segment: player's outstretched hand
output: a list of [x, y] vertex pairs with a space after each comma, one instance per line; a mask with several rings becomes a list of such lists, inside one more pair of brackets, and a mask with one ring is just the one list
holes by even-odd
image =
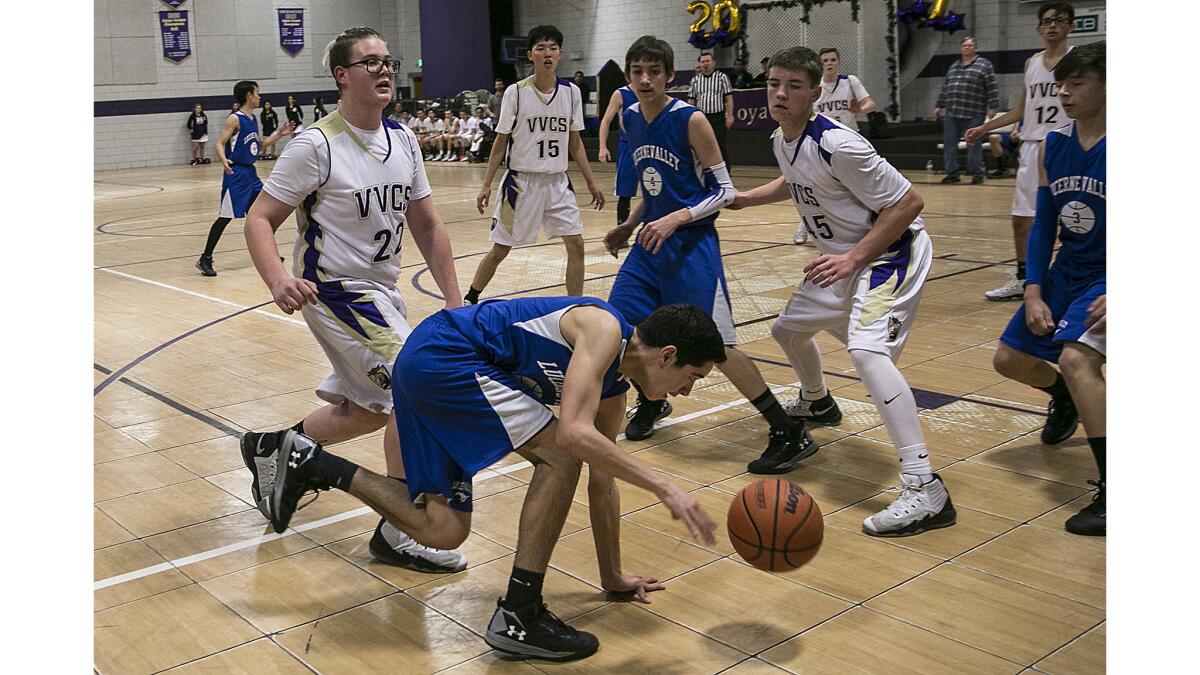
[[300, 310], [305, 303], [317, 305], [317, 287], [313, 282], [288, 275], [270, 288], [275, 303], [287, 314]]
[[1089, 305], [1088, 312], [1088, 316], [1085, 323], [1089, 328], [1106, 319], [1106, 294], [1100, 296]]
[[606, 249], [614, 258], [617, 258], [620, 250], [628, 246], [628, 241], [634, 229], [630, 226], [620, 225], [610, 230], [605, 236], [603, 242]]
[[605, 204], [605, 198], [603, 193], [595, 182], [591, 181], [587, 186], [592, 198], [590, 205], [594, 206], [596, 210], [602, 210]]
[[964, 141], [969, 144], [972, 143], [983, 135], [982, 126], [979, 126], [968, 129], [964, 134]]
[[747, 202], [749, 194], [746, 192], [736, 191], [734, 200], [726, 208], [730, 210], [739, 210], [748, 207]]
[[610, 150], [602, 145], [599, 150], [598, 158], [600, 162], [605, 163], [611, 163], [612, 160]]
[[295, 128], [295, 122], [288, 122], [280, 127], [279, 132], [279, 136], [286, 136], [290, 135], [294, 132]]
[[490, 184], [482, 187], [477, 197], [476, 203], [479, 214], [483, 214], [489, 203], [492, 190]]
[[1051, 312], [1047, 304], [1039, 297], [1031, 297], [1027, 295], [1025, 299], [1026, 323], [1031, 332], [1039, 336], [1048, 335], [1054, 328], [1054, 323]]
[[610, 581], [602, 581], [602, 589], [614, 595], [616, 600], [624, 602], [635, 601], [647, 604], [651, 603], [647, 593], [666, 589], [666, 587], [655, 578], [628, 574], [621, 574], [618, 579]]
[[708, 545], [715, 545], [716, 541], [714, 533], [717, 526], [704, 511], [693, 495], [673, 485], [670, 492], [661, 499], [670, 511], [674, 519], [683, 521], [693, 539], [698, 542]]
[[234, 173], [232, 169], [232, 163], [230, 159], [227, 158], [223, 160], [223, 169], [225, 174], [231, 175]]
[[661, 248], [664, 243], [674, 232], [679, 226], [675, 214], [673, 213], [649, 223], [639, 232], [637, 240], [649, 253], [656, 254]]
[[849, 277], [857, 271], [858, 267], [847, 255], [837, 255], [825, 254], [809, 262], [802, 270], [805, 274], [805, 281], [815, 284], [823, 288], [827, 288], [835, 282]]

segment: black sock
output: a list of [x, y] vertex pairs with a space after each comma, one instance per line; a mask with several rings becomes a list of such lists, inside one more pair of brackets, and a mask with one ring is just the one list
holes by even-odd
[[617, 225], [623, 225], [630, 215], [631, 207], [631, 197], [618, 197], [617, 212]]
[[545, 574], [525, 570], [514, 566], [510, 578], [506, 595], [502, 603], [505, 608], [511, 611], [516, 611], [533, 605], [542, 601], [542, 591]]
[[751, 402], [769, 423], [772, 429], [782, 429], [791, 430], [796, 424], [782, 408], [777, 399], [768, 388], [764, 393]]
[[1090, 446], [1099, 470], [1101, 484], [1106, 483], [1106, 435], [1099, 437], [1089, 437], [1087, 440]]
[[[305, 424], [303, 419], [291, 427], [292, 430], [300, 434], [304, 434], [304, 430], [303, 425]], [[320, 439], [313, 439], [316, 440]]]
[[1054, 383], [1047, 387], [1035, 387], [1049, 394], [1053, 398], [1057, 400], [1072, 400], [1067, 384], [1061, 374], [1056, 371], [1056, 379]]
[[343, 458], [334, 455], [328, 452], [321, 452], [316, 456], [317, 468], [327, 486], [348, 492], [354, 476], [360, 466]]
[[478, 302], [481, 290], [477, 289], [472, 286], [467, 293], [464, 298], [465, 302], [474, 303]]
[[216, 246], [220, 239], [227, 225], [231, 222], [231, 218], [218, 217], [211, 226], [203, 254], [203, 257], [211, 258]]
[[1017, 270], [1016, 275], [1018, 279], [1023, 280], [1026, 278], [1026, 262], [1022, 261], [1017, 261]]

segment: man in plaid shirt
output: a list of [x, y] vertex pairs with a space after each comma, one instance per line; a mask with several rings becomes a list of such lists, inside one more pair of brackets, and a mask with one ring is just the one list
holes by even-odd
[[[966, 130], [983, 123], [985, 117], [992, 117], [999, 106], [999, 93], [993, 65], [985, 58], [978, 56], [975, 39], [969, 35], [960, 42], [961, 60], [953, 63], [948, 72], [933, 112], [934, 118], [942, 117], [944, 133], [944, 160], [946, 175], [942, 183], [960, 183], [957, 149], [957, 145]], [[972, 184], [982, 184], [984, 180], [984, 163], [980, 139], [967, 145], [967, 168], [972, 177]]]

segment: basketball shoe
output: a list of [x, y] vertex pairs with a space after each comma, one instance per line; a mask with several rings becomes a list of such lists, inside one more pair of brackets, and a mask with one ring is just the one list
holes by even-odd
[[320, 445], [310, 438], [291, 429], [278, 432], [244, 435], [242, 441], [243, 460], [252, 473], [251, 493], [258, 508], [270, 522], [274, 531], [279, 534], [286, 530], [302, 496], [309, 491], [320, 491], [332, 489], [320, 476], [316, 467], [316, 457], [323, 451]]
[[1063, 442], [1073, 435], [1079, 425], [1079, 415], [1073, 400], [1069, 398], [1058, 399], [1052, 398], [1047, 409], [1047, 420], [1041, 432], [1041, 440], [1044, 444], [1053, 445]]
[[514, 611], [507, 609], [499, 602], [483, 638], [490, 647], [505, 653], [530, 658], [536, 658], [554, 661], [571, 661], [589, 656], [597, 651], [600, 642], [594, 635], [571, 627], [549, 611], [545, 603], [536, 603], [528, 607]]
[[800, 396], [782, 404], [783, 409], [794, 419], [808, 424], [833, 426], [839, 424], [842, 419], [842, 414], [832, 394], [828, 393], [824, 397], [816, 400], [809, 401]]
[[213, 258], [210, 256], [203, 255], [196, 261], [195, 266], [203, 276], [212, 277], [217, 275], [212, 266]]
[[902, 489], [901, 496], [885, 509], [865, 519], [862, 527], [867, 535], [883, 537], [895, 537], [916, 535], [928, 530], [951, 526], [956, 523], [956, 511], [941, 478], [935, 473], [932, 481], [922, 484], [919, 478], [901, 473]]
[[433, 573], [451, 573], [461, 571], [467, 567], [467, 559], [463, 554], [454, 550], [441, 550], [427, 547], [418, 543], [405, 533], [389, 523], [381, 519], [369, 544], [369, 550], [374, 558], [382, 562], [420, 572]]
[[794, 231], [793, 238], [794, 244], [799, 245], [806, 243], [808, 236], [807, 228], [802, 224]]
[[626, 415], [631, 419], [624, 432], [626, 439], [634, 441], [644, 440], [654, 434], [654, 424], [670, 415], [672, 408], [671, 404], [666, 400], [658, 401], [650, 401], [643, 399], [639, 394], [637, 406]]
[[753, 461], [748, 464], [748, 471], [757, 474], [781, 474], [792, 470], [803, 460], [815, 454], [820, 448], [801, 423], [797, 423], [792, 430], [772, 428], [768, 440], [768, 446], [759, 459]]
[[1087, 481], [1098, 488], [1091, 504], [1067, 520], [1065, 524], [1066, 530], [1074, 534], [1089, 536], [1106, 536], [1106, 499], [1105, 482]]
[[1023, 299], [1024, 295], [1024, 280], [1020, 279], [1013, 275], [1004, 284], [997, 288], [984, 293], [986, 300], [999, 301], [1015, 299]]

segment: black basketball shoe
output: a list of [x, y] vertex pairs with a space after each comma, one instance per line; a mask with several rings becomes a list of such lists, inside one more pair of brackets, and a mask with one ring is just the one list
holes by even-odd
[[1053, 445], [1063, 442], [1072, 436], [1076, 430], [1079, 423], [1079, 417], [1078, 412], [1071, 398], [1052, 398], [1047, 408], [1047, 419], [1040, 436], [1042, 443], [1049, 445]]
[[424, 573], [451, 573], [463, 570], [467, 565], [467, 558], [460, 551], [434, 549], [420, 544], [402, 531], [381, 519], [369, 544], [369, 550], [375, 559], [385, 563]]
[[208, 277], [212, 277], [217, 275], [212, 266], [213, 258], [210, 256], [201, 255], [196, 262], [195, 265], [202, 275]]
[[784, 410], [797, 421], [808, 424], [833, 426], [839, 424], [842, 419], [842, 414], [833, 396], [829, 392], [824, 397], [812, 401], [806, 400], [799, 396], [792, 400], [782, 404]]
[[1106, 536], [1106, 505], [1105, 482], [1087, 481], [1098, 488], [1091, 504], [1067, 520], [1065, 524], [1066, 530], [1074, 534], [1089, 536]]
[[627, 440], [639, 441], [650, 437], [654, 432], [654, 425], [659, 421], [669, 416], [672, 411], [672, 405], [667, 401], [649, 401], [639, 398], [638, 405], [627, 414], [630, 420], [624, 432]]
[[570, 661], [590, 656], [598, 650], [600, 641], [592, 634], [574, 629], [550, 612], [545, 603], [538, 603], [516, 611], [506, 609], [498, 601], [498, 607], [489, 624], [484, 639], [487, 644], [498, 651], [517, 656], [555, 661]]
[[310, 438], [290, 429], [279, 432], [243, 436], [242, 447], [243, 458], [253, 476], [251, 491], [259, 510], [267, 517], [276, 533], [281, 533], [287, 528], [301, 498], [306, 492], [331, 489], [320, 477], [316, 467], [316, 458], [322, 451], [321, 446]]
[[772, 428], [769, 435], [768, 446], [759, 459], [753, 461], [748, 464], [748, 471], [757, 474], [779, 474], [788, 472], [798, 466], [800, 462], [816, 453], [820, 448], [802, 424], [797, 424], [790, 430]]

